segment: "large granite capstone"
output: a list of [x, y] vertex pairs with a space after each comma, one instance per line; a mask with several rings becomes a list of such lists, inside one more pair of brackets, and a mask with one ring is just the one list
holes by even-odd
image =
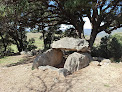
[[54, 41], [51, 45], [52, 48], [64, 50], [75, 51], [87, 52], [88, 50], [89, 43], [84, 39], [76, 38], [72, 38], [67, 37], [63, 38], [57, 41]]

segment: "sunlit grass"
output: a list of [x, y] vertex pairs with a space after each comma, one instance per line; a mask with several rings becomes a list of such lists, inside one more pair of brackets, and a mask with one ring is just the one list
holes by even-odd
[[[27, 40], [32, 39], [30, 38], [34, 38], [35, 40], [35, 41], [34, 45], [37, 46], [37, 49], [43, 49], [44, 47], [43, 40], [41, 39], [39, 39], [42, 34], [40, 33], [27, 33]], [[18, 62], [22, 60], [23, 58], [23, 57], [19, 55], [17, 56], [8, 56], [0, 59], [0, 65], [5, 65]], [[12, 50], [14, 50], [15, 53], [19, 51], [18, 50], [16, 46], [17, 45], [12, 45], [10, 46]]]
[[13, 51], [14, 49], [14, 53], [18, 52], [17, 46], [16, 45], [12, 45], [10, 46]]
[[5, 65], [18, 62], [19, 61], [22, 59], [23, 59], [23, 57], [19, 55], [17, 56], [7, 56], [3, 58], [0, 59], [0, 65]]
[[34, 45], [37, 46], [37, 49], [43, 49], [44, 46], [42, 38], [41, 40], [40, 37], [42, 34], [40, 33], [27, 33], [27, 40], [31, 39], [32, 38], [36, 39], [35, 40], [35, 41]]
[[[40, 36], [43, 34], [39, 33], [27, 33], [27, 40], [31, 39], [32, 38], [36, 39], [35, 40], [35, 41], [34, 45], [37, 46], [37, 49], [43, 49], [44, 47], [43, 41], [44, 40], [40, 39]], [[12, 45], [10, 46], [12, 50], [14, 50], [15, 53], [18, 52], [17, 46], [16, 45]]]

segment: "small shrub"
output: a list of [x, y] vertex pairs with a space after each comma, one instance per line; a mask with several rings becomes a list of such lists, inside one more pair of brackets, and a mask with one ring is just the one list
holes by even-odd
[[13, 55], [14, 54], [14, 50], [8, 46], [5, 52], [4, 49], [1, 45], [0, 50], [0, 57]]
[[115, 62], [120, 62], [121, 60], [120, 59], [122, 56], [122, 36], [118, 35], [119, 36], [115, 35], [112, 35], [114, 36], [106, 36], [102, 38], [101, 39], [100, 45], [96, 47], [93, 47], [92, 51], [91, 55], [92, 53], [92, 56], [102, 57], [107, 58], [113, 58]]
[[65, 31], [64, 32], [64, 37], [72, 37], [77, 38], [78, 36], [75, 29], [74, 28], [70, 28]]
[[33, 44], [35, 43], [35, 39], [34, 38], [30, 38], [32, 39], [29, 39], [29, 41], [27, 41], [26, 45], [26, 49], [27, 51], [31, 51], [32, 49], [36, 49], [37, 47]]

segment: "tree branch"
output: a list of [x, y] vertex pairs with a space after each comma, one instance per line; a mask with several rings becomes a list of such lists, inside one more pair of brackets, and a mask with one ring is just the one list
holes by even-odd
[[116, 26], [109, 30], [105, 30], [106, 33], [110, 34], [112, 31], [118, 29], [116, 28], [121, 28], [122, 26], [122, 25], [118, 25], [120, 26]]

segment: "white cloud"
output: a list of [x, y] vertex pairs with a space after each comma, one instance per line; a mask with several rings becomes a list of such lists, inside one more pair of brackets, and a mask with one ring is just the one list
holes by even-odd
[[83, 20], [85, 21], [84, 28], [85, 29], [92, 29], [91, 23], [90, 22], [88, 18], [89, 17], [84, 17]]
[[73, 25], [69, 25], [61, 24], [60, 29], [61, 30], [66, 30], [68, 28], [73, 27]]
[[[91, 29], [92, 27], [90, 22], [88, 18], [89, 17], [84, 17], [83, 20], [85, 21], [84, 28], [85, 29]], [[69, 25], [61, 24], [60, 30], [66, 30], [68, 28], [73, 27], [73, 25]]]

